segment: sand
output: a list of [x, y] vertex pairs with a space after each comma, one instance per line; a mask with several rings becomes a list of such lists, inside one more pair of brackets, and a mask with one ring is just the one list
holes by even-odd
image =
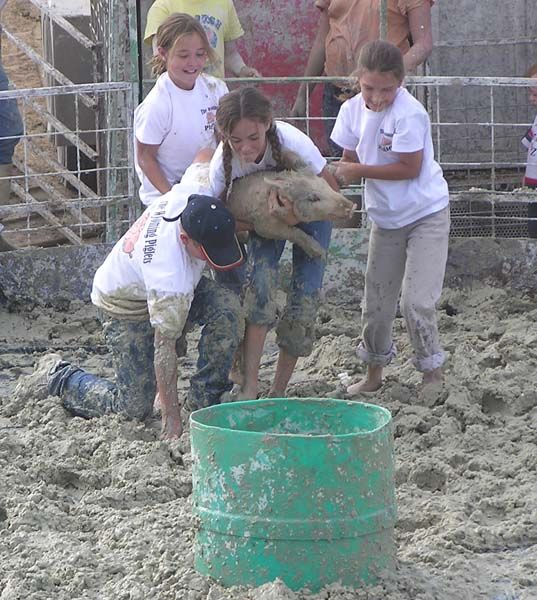
[[[464, 291], [445, 290], [439, 315], [441, 335], [449, 354], [444, 387], [434, 393], [419, 391], [419, 377], [410, 363], [410, 349], [401, 319], [395, 323], [399, 355], [387, 371], [386, 386], [366, 400], [388, 408], [394, 417], [398, 519], [396, 527], [397, 569], [375, 587], [352, 590], [333, 584], [317, 594], [291, 591], [278, 581], [254, 589], [236, 588], [226, 590], [194, 572], [192, 544], [196, 526], [191, 511], [191, 463], [188, 433], [178, 442], [159, 442], [159, 419], [146, 424], [130, 422], [116, 416], [87, 421], [69, 416], [55, 397], [40, 399], [27, 393], [26, 378], [43, 352], [56, 351], [101, 375], [113, 374], [93, 308], [74, 302], [62, 312], [42, 308], [14, 313], [0, 308], [0, 571], [0, 600], [97, 598], [104, 600], [166, 599], [205, 600], [241, 599], [270, 600], [390, 600], [447, 599], [528, 600], [537, 598], [537, 391], [535, 386], [537, 355], [537, 309], [533, 297], [486, 286]], [[359, 336], [358, 299], [344, 303], [323, 305], [317, 324], [318, 339], [312, 356], [300, 361], [288, 395], [338, 397], [339, 373], [346, 372], [355, 379], [362, 370], [353, 352]], [[276, 356], [276, 346], [271, 338], [262, 366], [262, 391], [267, 391]], [[193, 331], [187, 356], [181, 360], [181, 391], [185, 391], [195, 358], [195, 335]]]

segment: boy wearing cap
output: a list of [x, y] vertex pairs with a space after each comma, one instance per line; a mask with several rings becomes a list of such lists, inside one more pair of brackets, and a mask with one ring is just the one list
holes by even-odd
[[197, 176], [198, 163], [194, 163], [185, 173], [181, 182], [146, 210], [115, 246], [95, 275], [91, 299], [98, 308], [106, 342], [111, 354], [117, 380], [116, 384], [92, 375], [69, 363], [57, 359], [48, 373], [48, 393], [60, 396], [65, 407], [75, 415], [89, 418], [111, 413], [121, 413], [138, 420], [151, 416], [156, 391], [162, 408], [162, 437], [170, 439], [179, 437], [182, 432], [177, 386], [177, 361], [175, 345], [188, 322], [203, 325], [196, 372], [191, 378], [188, 398], [189, 408], [194, 409], [218, 403], [222, 395], [233, 387], [228, 378], [233, 356], [243, 332], [243, 322], [237, 296], [216, 282], [201, 275], [206, 263], [216, 270], [229, 270], [244, 262], [242, 249], [235, 236], [235, 220], [226, 207], [208, 194], [209, 189]]

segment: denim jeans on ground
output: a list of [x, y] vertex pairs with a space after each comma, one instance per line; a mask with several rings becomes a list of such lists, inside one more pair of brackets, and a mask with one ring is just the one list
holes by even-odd
[[[154, 330], [148, 321], [132, 321], [117, 319], [106, 313], [101, 312], [100, 316], [106, 343], [111, 354], [116, 377], [116, 384], [96, 376], [72, 365], [64, 367], [55, 374], [49, 383], [49, 391], [61, 397], [64, 405], [72, 414], [87, 418], [100, 416], [111, 413], [120, 413], [129, 417], [142, 420], [151, 414], [156, 391], [154, 368]], [[233, 356], [243, 332], [243, 325], [237, 296], [214, 281], [203, 276], [196, 289], [188, 318], [188, 324], [195, 323], [203, 326], [199, 344], [199, 355], [196, 372], [190, 380], [189, 402], [190, 408], [194, 409], [218, 403], [222, 394], [233, 387], [228, 378]]]
[[[0, 164], [11, 164], [15, 147], [23, 133], [23, 123], [15, 99], [9, 99], [7, 100], [0, 100]], [[0, 64], [0, 91], [8, 90], [9, 84], [7, 76], [1, 62]]]

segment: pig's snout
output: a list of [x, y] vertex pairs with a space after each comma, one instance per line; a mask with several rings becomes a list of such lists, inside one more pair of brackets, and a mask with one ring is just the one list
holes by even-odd
[[334, 203], [330, 217], [334, 219], [348, 218], [352, 217], [355, 207], [354, 203], [342, 196]]

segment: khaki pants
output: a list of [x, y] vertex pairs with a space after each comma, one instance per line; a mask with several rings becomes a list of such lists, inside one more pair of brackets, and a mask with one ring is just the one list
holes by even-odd
[[357, 350], [358, 357], [370, 364], [386, 366], [397, 353], [392, 338], [392, 326], [396, 314], [398, 295], [401, 290], [401, 309], [415, 354], [414, 363], [419, 371], [429, 371], [441, 366], [445, 359], [439, 340], [436, 316], [436, 304], [441, 294], [447, 258], [449, 231], [449, 207], [399, 229], [383, 229], [373, 224], [370, 237], [364, 300], [362, 309], [363, 339]]

